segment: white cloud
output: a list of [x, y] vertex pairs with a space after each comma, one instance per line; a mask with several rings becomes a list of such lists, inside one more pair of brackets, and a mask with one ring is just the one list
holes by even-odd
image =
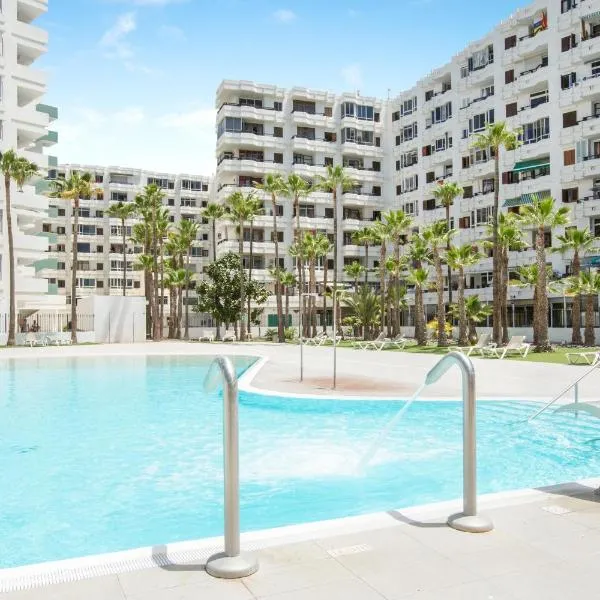
[[124, 125], [129, 125], [136, 124], [140, 123], [145, 120], [145, 115], [144, 110], [140, 107], [130, 107], [119, 111], [114, 114], [112, 118], [118, 122]]
[[362, 71], [361, 66], [357, 63], [348, 65], [341, 69], [341, 73], [342, 77], [346, 83], [346, 84], [356, 88], [362, 84]]
[[163, 25], [159, 28], [158, 32], [161, 37], [177, 41], [186, 41], [187, 37], [183, 29], [173, 25]]
[[216, 113], [216, 109], [197, 109], [187, 112], [168, 113], [159, 118], [158, 123], [165, 127], [180, 128], [197, 127], [214, 129]]
[[359, 11], [358, 11], [354, 9], [349, 9], [348, 12], [348, 16], [352, 18], [356, 18], [360, 14]]
[[293, 11], [286, 9], [279, 9], [273, 13], [274, 18], [280, 21], [285, 23], [290, 22], [296, 19], [297, 15]]
[[103, 35], [100, 41], [100, 46], [106, 50], [108, 56], [112, 58], [127, 59], [133, 57], [133, 51], [126, 39], [129, 33], [135, 30], [137, 25], [136, 20], [135, 13], [129, 12], [123, 14], [118, 17], [114, 25], [107, 30]]

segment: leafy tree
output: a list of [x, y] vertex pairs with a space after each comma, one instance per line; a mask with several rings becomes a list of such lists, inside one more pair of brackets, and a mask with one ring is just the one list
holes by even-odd
[[584, 342], [586, 346], [593, 347], [596, 343], [595, 337], [594, 308], [594, 299], [600, 295], [600, 272], [582, 271], [579, 275], [570, 277], [567, 281], [566, 293], [573, 296], [577, 295], [585, 297], [585, 319]]
[[499, 201], [500, 173], [500, 152], [502, 148], [508, 151], [513, 150], [520, 145], [518, 138], [519, 132], [510, 130], [504, 122], [497, 122], [492, 124], [488, 124], [484, 132], [476, 136], [472, 147], [492, 153], [495, 162], [494, 181], [494, 204], [492, 216], [493, 239], [493, 341], [498, 344], [502, 343], [501, 320], [501, 305], [500, 296], [501, 292], [500, 277], [500, 253], [498, 235]]
[[122, 234], [123, 270], [122, 295], [126, 297], [127, 260], [126, 244], [127, 246], [126, 228], [125, 224], [126, 220], [131, 219], [137, 212], [135, 204], [131, 203], [125, 203], [120, 201], [110, 206], [107, 212], [109, 218], [119, 219], [121, 223]]
[[[263, 184], [255, 184], [255, 186], [270, 195], [272, 204], [273, 222], [273, 238], [275, 253], [275, 266], [276, 272], [274, 277], [275, 283], [276, 306], [278, 326], [278, 339], [279, 343], [285, 343], [285, 330], [283, 320], [282, 294], [280, 278], [276, 275], [279, 268], [279, 246], [277, 216], [278, 207], [277, 202], [278, 195], [286, 193], [286, 185], [281, 175], [277, 174], [266, 174]], [[287, 327], [287, 320], [285, 324]]]
[[530, 205], [521, 206], [520, 211], [521, 222], [532, 227], [536, 230], [536, 258], [539, 275], [536, 290], [536, 300], [534, 304], [534, 336], [537, 340], [535, 351], [540, 352], [552, 351], [548, 338], [548, 298], [546, 293], [547, 281], [545, 239], [545, 231], [568, 223], [569, 208], [563, 206], [555, 209], [555, 200], [549, 196], [541, 199], [537, 199]]
[[236, 253], [227, 253], [209, 265], [206, 270], [206, 278], [200, 281], [197, 286], [198, 292], [198, 304], [194, 307], [195, 311], [211, 314], [216, 321], [224, 323], [228, 326], [238, 320], [243, 309], [239, 288], [244, 287], [244, 297], [249, 296], [255, 306], [262, 306], [268, 299], [268, 290], [262, 283], [255, 281], [249, 281], [245, 272], [239, 268], [240, 258]]
[[23, 184], [38, 172], [38, 166], [24, 158], [17, 156], [14, 150], [10, 149], [0, 155], [0, 170], [4, 175], [6, 229], [6, 233], [8, 242], [9, 280], [9, 317], [7, 346], [14, 346], [17, 326], [16, 311], [16, 297], [14, 239], [12, 220], [11, 181], [16, 181], [18, 190], [22, 192]]
[[[568, 228], [563, 235], [556, 236], [560, 244], [551, 250], [563, 254], [572, 252], [571, 269], [572, 277], [577, 280], [581, 271], [581, 264], [580, 260], [581, 256], [593, 251], [597, 250], [596, 245], [599, 240], [590, 233], [589, 229]], [[582, 345], [581, 330], [581, 295], [574, 292], [572, 306], [572, 344], [577, 345]]]
[[361, 274], [366, 269], [356, 260], [349, 264], [344, 267], [344, 271], [347, 276], [353, 279], [354, 283], [355, 293], [358, 293], [358, 282]]
[[[321, 258], [323, 266], [323, 291], [327, 288], [328, 282], [328, 254], [330, 254], [332, 250], [332, 246], [327, 235], [323, 233], [318, 233], [316, 236], [316, 247], [315, 249], [317, 258]], [[323, 305], [323, 314], [322, 327], [324, 332], [326, 332], [327, 296], [324, 292], [322, 295]], [[338, 312], [338, 318], [339, 316], [339, 310]]]
[[284, 288], [285, 292], [285, 324], [286, 328], [289, 327], [290, 319], [289, 305], [289, 301], [290, 289], [294, 287], [297, 283], [297, 279], [293, 273], [288, 271], [279, 271], [279, 279], [280, 285]]
[[380, 310], [379, 300], [376, 294], [369, 289], [367, 285], [363, 285], [357, 293], [345, 295], [342, 301], [350, 310], [352, 314], [363, 329], [363, 335], [364, 339], [372, 339], [373, 329], [379, 324]]
[[202, 212], [202, 216], [210, 221], [212, 226], [212, 245], [213, 261], [216, 260], [216, 222], [224, 217], [225, 211], [224, 207], [222, 205], [214, 203], [208, 203], [206, 207]]
[[81, 173], [77, 171], [73, 171], [68, 179], [59, 178], [50, 182], [52, 190], [49, 196], [66, 200], [72, 203], [74, 216], [73, 223], [72, 254], [71, 281], [71, 339], [72, 343], [77, 343], [77, 280], [78, 258], [78, 236], [79, 218], [80, 198], [89, 198], [97, 192], [92, 182], [93, 178], [90, 172]]
[[459, 335], [458, 344], [464, 346], [468, 344], [468, 324], [465, 303], [465, 297], [464, 293], [465, 285], [465, 268], [477, 264], [483, 255], [476, 250], [471, 244], [464, 244], [460, 246], [453, 246], [447, 252], [447, 261], [450, 267], [459, 273], [457, 307], [458, 305], [459, 331]]
[[374, 232], [372, 227], [363, 227], [363, 228], [353, 233], [352, 239], [355, 244], [364, 246], [365, 250], [365, 257], [364, 280], [365, 285], [368, 285], [369, 259], [369, 247], [376, 242]]
[[414, 317], [415, 325], [415, 337], [418, 345], [425, 345], [427, 341], [426, 325], [424, 312], [423, 293], [428, 284], [429, 274], [426, 268], [418, 267], [409, 270], [407, 278], [408, 283], [414, 285], [415, 291]]
[[376, 221], [373, 228], [374, 239], [380, 248], [379, 264], [380, 286], [380, 291], [379, 289], [381, 306], [380, 310], [381, 324], [381, 330], [384, 331], [386, 323], [386, 310], [385, 306], [386, 300], [386, 266], [387, 246], [391, 238], [391, 233], [390, 229], [384, 221]]
[[492, 308], [487, 304], [483, 304], [478, 295], [473, 295], [466, 298], [465, 303], [465, 310], [468, 323], [469, 336], [469, 340], [472, 344], [477, 342], [477, 335], [476, 326], [488, 318], [493, 313]]

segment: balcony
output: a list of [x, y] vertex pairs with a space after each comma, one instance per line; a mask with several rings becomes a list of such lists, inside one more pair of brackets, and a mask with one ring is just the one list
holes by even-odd
[[[333, 218], [319, 217], [314, 217], [300, 216], [300, 227], [303, 229], [320, 229], [324, 230], [333, 231]], [[295, 225], [295, 216], [293, 221]]]
[[58, 143], [58, 132], [52, 130], [48, 130], [46, 134], [37, 140], [38, 144], [40, 144], [45, 147], [47, 147]]
[[42, 29], [27, 23], [18, 21], [14, 23], [13, 35], [16, 41], [17, 49], [17, 62], [19, 65], [28, 66], [47, 52], [48, 33]]
[[279, 123], [283, 124], [284, 120], [283, 111], [278, 111], [271, 107], [255, 107], [247, 105], [242, 105], [238, 103], [223, 103], [217, 112], [219, 120], [227, 116], [234, 117], [239, 117], [252, 120], [258, 120], [265, 123]]
[[38, 104], [35, 109], [40, 113], [48, 115], [48, 120], [51, 122], [58, 119], [58, 108], [50, 105], [44, 104]]
[[46, 88], [46, 76], [44, 72], [32, 68], [28, 66], [16, 65], [13, 72], [13, 77], [17, 86], [17, 102], [18, 106], [22, 107], [40, 98], [44, 95]]
[[283, 163], [276, 163], [271, 160], [266, 160], [257, 158], [235, 157], [226, 156], [219, 159], [217, 163], [217, 170], [221, 173], [236, 173], [241, 172], [262, 175], [266, 169], [273, 171], [283, 171], [284, 168]]
[[522, 92], [532, 88], [537, 87], [542, 83], [547, 81], [550, 74], [546, 64], [540, 63], [534, 67], [521, 72], [517, 78], [519, 91]]
[[242, 146], [248, 146], [257, 148], [283, 150], [285, 146], [284, 138], [280, 137], [275, 137], [271, 135], [259, 134], [246, 131], [225, 131], [217, 140], [217, 149], [231, 146], [235, 147]]
[[577, 127], [569, 128], [572, 129], [580, 129], [580, 133], [581, 137], [585, 138], [592, 137], [596, 137], [600, 136], [600, 114], [596, 114], [585, 117], [580, 120]]
[[325, 126], [332, 121], [332, 116], [324, 113], [313, 112], [302, 110], [292, 110], [292, 117], [294, 124], [309, 124], [313, 126]]
[[336, 152], [337, 145], [337, 141], [332, 141], [319, 137], [314, 137], [314, 138], [298, 136], [297, 135], [292, 137], [294, 150], [305, 150], [311, 152], [321, 152], [326, 154], [330, 154]]
[[342, 250], [343, 256], [352, 256], [365, 257], [365, 248], [363, 245], [349, 244], [344, 244]]
[[519, 38], [519, 42], [516, 48], [517, 56], [522, 57], [530, 56], [542, 51], [548, 47], [549, 35], [548, 29], [545, 29], [534, 35], [527, 35]]

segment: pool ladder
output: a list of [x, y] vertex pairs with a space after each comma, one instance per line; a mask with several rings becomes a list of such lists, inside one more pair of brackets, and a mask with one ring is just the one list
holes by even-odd
[[223, 434], [224, 440], [224, 522], [225, 526], [224, 545], [224, 552], [215, 554], [209, 558], [206, 564], [206, 572], [212, 576], [220, 578], [232, 579], [246, 577], [258, 571], [258, 561], [253, 555], [241, 553], [240, 548], [239, 469], [239, 430], [238, 407], [238, 379], [231, 360], [223, 356], [218, 356], [213, 362], [206, 376], [204, 384], [206, 390], [214, 390], [214, 366], [219, 368], [224, 384]]

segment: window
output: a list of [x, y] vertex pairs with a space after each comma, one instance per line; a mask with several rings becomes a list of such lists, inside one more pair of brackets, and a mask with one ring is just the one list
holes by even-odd
[[510, 70], [505, 71], [505, 84], [509, 84], [515, 81], [514, 69], [510, 69]]
[[561, 0], [561, 13], [563, 14], [569, 11], [576, 6], [575, 1], [576, 0]]
[[462, 168], [465, 169], [471, 168], [470, 167], [470, 156], [463, 156], [462, 159]]
[[392, 113], [392, 121], [394, 122], [400, 119], [400, 111], [396, 111]]
[[476, 210], [473, 212], [474, 216], [474, 221], [475, 225], [480, 225], [488, 223], [493, 213], [493, 207], [485, 207]]
[[378, 161], [373, 161], [372, 166], [372, 171], [376, 172], [380, 172], [381, 170], [381, 163]]
[[576, 82], [577, 77], [575, 72], [572, 72], [561, 76], [561, 89], [563, 90], [568, 89], [574, 86]]
[[220, 137], [223, 133], [228, 132], [242, 132], [242, 119], [238, 117], [225, 117], [218, 125], [218, 137]]
[[494, 191], [494, 179], [483, 179], [482, 184], [482, 193], [485, 194], [490, 193]]
[[516, 102], [505, 105], [507, 106], [506, 107], [506, 117], [511, 117], [517, 115], [518, 110]]
[[562, 203], [568, 203], [577, 202], [579, 198], [578, 193], [579, 192], [578, 188], [570, 188], [562, 190]]
[[162, 189], [174, 189], [174, 182], [164, 178], [147, 177], [147, 184], [149, 185], [153, 184], [157, 186]]
[[548, 102], [549, 100], [548, 90], [544, 90], [542, 91], [530, 94], [530, 107], [535, 109], [535, 107]]
[[443, 122], [452, 117], [452, 106], [451, 102], [447, 102], [447, 103], [431, 111], [431, 116], [429, 122], [429, 126], [433, 124], [439, 123]]
[[561, 51], [564, 52], [568, 51], [577, 46], [575, 33], [570, 35], [566, 36], [561, 39]]
[[418, 189], [418, 175], [416, 174], [403, 179], [402, 186], [403, 193], [409, 192]]
[[592, 77], [596, 77], [600, 75], [600, 60], [596, 60], [591, 63], [591, 71]]
[[274, 127], [273, 136], [273, 137], [282, 138], [283, 136], [283, 128], [281, 127]]
[[400, 115], [405, 116], [409, 115], [416, 111], [417, 107], [417, 100], [416, 95], [415, 97], [405, 100], [401, 103], [400, 110]]
[[187, 190], [198, 191], [205, 191], [203, 181], [194, 180], [182, 179], [181, 184], [181, 189]]
[[333, 109], [331, 106], [328, 106], [324, 107], [324, 116], [328, 117], [332, 117], [333, 115]]
[[96, 226], [92, 225], [80, 224], [78, 226], [78, 231], [80, 235], [96, 235]]
[[248, 106], [258, 108], [262, 108], [263, 104], [263, 103], [262, 99], [248, 98], [240, 98], [239, 101], [239, 106]]
[[547, 139], [550, 135], [549, 118], [545, 117], [537, 120], [532, 123], [526, 124], [523, 127], [522, 134], [523, 142], [524, 144], [537, 143], [543, 139]]
[[127, 193], [123, 192], [119, 192], [113, 191], [111, 193], [111, 201], [116, 202], [127, 202], [128, 200]]
[[410, 140], [414, 139], [417, 135], [418, 130], [417, 123], [415, 122], [403, 128], [400, 135], [400, 139], [401, 143]]
[[277, 164], [282, 164], [283, 162], [283, 153], [274, 153], [274, 155], [273, 162]]
[[474, 197], [473, 196], [473, 186], [464, 186], [463, 191], [463, 198], [467, 198], [466, 199]]
[[293, 105], [292, 112], [302, 112], [310, 114], [315, 114], [316, 110], [316, 106], [314, 102], [305, 101], [301, 100], [293, 100]]
[[494, 122], [494, 109], [490, 109], [489, 111], [476, 115], [471, 119], [469, 121], [469, 132], [476, 132], [483, 131], [488, 123], [493, 124]]
[[517, 43], [517, 35], [513, 35], [506, 38], [505, 39], [505, 50], [512, 49], [510, 48], [516, 47]]
[[329, 218], [329, 219], [333, 218], [334, 214], [333, 208], [325, 208], [325, 218]]
[[433, 172], [427, 172], [426, 175], [426, 183], [431, 183], [435, 181], [435, 172], [431, 171]]
[[400, 159], [400, 163], [403, 168], [409, 167], [418, 163], [418, 154], [416, 150], [413, 150], [402, 154]]
[[491, 44], [483, 49], [473, 53], [473, 54], [468, 60], [468, 69], [469, 73], [481, 69], [494, 62], [493, 44]]
[[358, 119], [365, 120], [374, 120], [374, 112], [373, 107], [364, 105], [356, 105], [356, 115]]
[[570, 111], [572, 112], [563, 113], [563, 128], [573, 127], [573, 126], [577, 125], [577, 112], [575, 111]]
[[333, 157], [324, 157], [324, 165], [327, 166], [333, 166]]
[[436, 207], [436, 202], [435, 197], [434, 199], [430, 199], [426, 200], [423, 201], [423, 210], [425, 211], [434, 210]]
[[336, 142], [337, 138], [337, 134], [334, 132], [326, 132], [328, 131], [324, 132], [324, 141], [332, 143], [332, 142]]
[[61, 280], [59, 278], [57, 281], [57, 287], [60, 288], [64, 288], [66, 287], [66, 283], [65, 280]]
[[355, 104], [351, 102], [343, 102], [342, 105], [341, 110], [341, 114], [342, 118], [345, 117], [353, 117], [355, 114]]
[[575, 164], [575, 149], [571, 149], [569, 150], [565, 150], [564, 153], [564, 166], [569, 166]]

